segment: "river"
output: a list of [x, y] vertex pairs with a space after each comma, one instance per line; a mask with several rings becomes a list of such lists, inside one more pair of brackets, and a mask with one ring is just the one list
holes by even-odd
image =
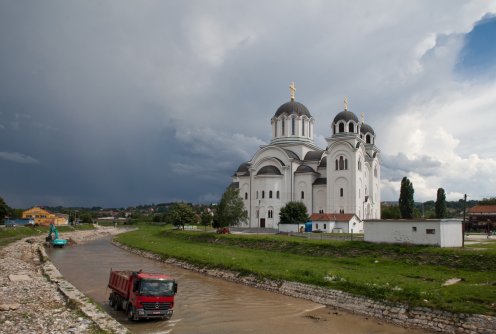
[[[277, 294], [207, 276], [141, 257], [123, 250], [111, 244], [110, 239], [101, 239], [85, 244], [62, 248], [50, 248], [47, 252], [51, 260], [68, 281], [104, 308], [108, 313], [135, 333], [176, 333], [180, 334], [215, 333], [283, 333], [287, 334], [316, 333], [351, 334], [425, 334], [430, 332], [399, 327], [376, 320], [349, 314], [340, 310], [333, 309], [308, 301]], [[111, 268], [121, 270], [140, 270], [166, 273], [173, 276], [179, 284], [175, 302], [174, 315], [170, 321], [161, 321], [157, 320], [133, 322], [127, 320], [124, 312], [111, 309], [108, 304], [108, 296], [110, 292], [106, 287]]]

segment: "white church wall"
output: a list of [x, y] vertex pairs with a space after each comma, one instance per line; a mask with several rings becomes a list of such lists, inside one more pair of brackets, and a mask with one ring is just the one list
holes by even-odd
[[326, 185], [315, 185], [317, 186], [313, 186], [313, 208], [311, 212], [308, 213], [325, 213], [326, 211], [326, 203], [327, 199], [326, 192]]

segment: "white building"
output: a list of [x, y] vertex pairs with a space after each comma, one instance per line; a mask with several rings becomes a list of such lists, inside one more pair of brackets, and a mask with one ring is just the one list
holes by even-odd
[[448, 219], [436, 220], [373, 220], [364, 222], [364, 241], [380, 243], [403, 243], [429, 245], [436, 245], [442, 247], [461, 247], [463, 242], [462, 221], [459, 219]]
[[237, 187], [249, 217], [244, 226], [277, 228], [279, 221], [279, 210], [290, 201], [302, 201], [306, 206], [309, 214], [316, 213], [353, 214], [360, 220], [380, 218], [380, 151], [375, 145], [375, 133], [371, 127], [358, 119], [354, 113], [348, 110], [346, 97], [343, 111], [339, 112], [332, 121], [326, 148], [319, 148], [314, 143], [314, 119], [306, 107], [294, 99], [294, 83], [290, 85], [291, 99], [279, 107], [271, 119], [272, 138], [269, 144], [260, 147], [251, 160], [241, 164], [233, 176], [233, 186]]
[[312, 222], [312, 231], [320, 231], [328, 233], [363, 233], [363, 222], [354, 214], [317, 214], [315, 213], [311, 215], [310, 219]]

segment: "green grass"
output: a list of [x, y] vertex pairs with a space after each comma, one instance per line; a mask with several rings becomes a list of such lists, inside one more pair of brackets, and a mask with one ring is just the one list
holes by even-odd
[[[36, 236], [42, 234], [48, 235], [48, 227], [43, 226], [29, 227], [18, 226], [16, 227], [4, 227], [0, 228], [0, 246], [4, 246], [10, 243], [26, 237], [32, 236]], [[61, 237], [63, 238], [63, 233], [67, 232], [71, 232], [77, 230], [89, 230], [94, 229], [93, 225], [87, 224], [83, 224], [75, 226], [58, 226], [57, 228], [59, 232]]]
[[[496, 299], [496, 250], [475, 251], [464, 249], [442, 249], [433, 247], [380, 244], [374, 244], [357, 241], [347, 241], [309, 240], [287, 236], [269, 235], [220, 235], [209, 233], [165, 230], [159, 227], [142, 227], [136, 231], [117, 236], [118, 241], [133, 247], [154, 252], [161, 255], [165, 258], [172, 257], [202, 266], [230, 269], [237, 271], [244, 275], [251, 274], [261, 277], [301, 282], [340, 290], [385, 301], [406, 303], [412, 306], [426, 306], [455, 312], [478, 313], [496, 315], [494, 303]], [[462, 278], [462, 282], [448, 287], [441, 287], [445, 281], [453, 277]]]

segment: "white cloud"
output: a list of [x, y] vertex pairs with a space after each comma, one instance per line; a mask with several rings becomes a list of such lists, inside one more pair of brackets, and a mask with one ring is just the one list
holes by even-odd
[[40, 162], [36, 159], [30, 156], [21, 153], [15, 152], [0, 152], [0, 159], [4, 159], [5, 160], [23, 164], [36, 164]]
[[[496, 107], [496, 84], [491, 83], [486, 85], [452, 85], [449, 90], [441, 92], [433, 99], [422, 104], [413, 103], [400, 114], [392, 118], [387, 128], [383, 128], [381, 144], [382, 151], [392, 155], [403, 154], [412, 161], [402, 171], [412, 180], [418, 200], [434, 199], [438, 186], [446, 189], [449, 199], [458, 199], [461, 194], [467, 193], [473, 198], [492, 197], [496, 188], [496, 140], [492, 138], [492, 128], [496, 121], [494, 114]], [[439, 163], [439, 168], [434, 169], [435, 173], [425, 173], [421, 165], [414, 164], [413, 161], [425, 156], [430, 160]], [[389, 197], [392, 186], [396, 191], [395, 196], [399, 193], [399, 184], [386, 183], [382, 194]], [[391, 158], [386, 154], [385, 160], [390, 163]]]

